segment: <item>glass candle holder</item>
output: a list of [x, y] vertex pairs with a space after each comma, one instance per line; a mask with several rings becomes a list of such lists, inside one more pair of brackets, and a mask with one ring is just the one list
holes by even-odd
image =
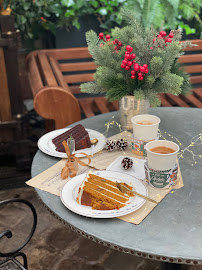
[[75, 141], [73, 137], [71, 137], [67, 139], [67, 143], [69, 147], [69, 148], [71, 155], [74, 151], [75, 153]]

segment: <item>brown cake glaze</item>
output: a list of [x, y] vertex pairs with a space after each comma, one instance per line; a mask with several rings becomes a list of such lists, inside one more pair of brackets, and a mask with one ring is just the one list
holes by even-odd
[[85, 129], [81, 124], [79, 124], [74, 127], [58, 136], [51, 140], [56, 147], [56, 151], [61, 152], [65, 152], [64, 146], [62, 144], [63, 141], [68, 139], [71, 135], [74, 139], [75, 141], [75, 150], [77, 150], [91, 147], [91, 145], [90, 138], [88, 133]]
[[[112, 181], [96, 175], [89, 173], [88, 174], [82, 183], [79, 188], [78, 194], [77, 201], [80, 205], [90, 206], [94, 209], [99, 210], [110, 210], [117, 209], [117, 210], [127, 205], [130, 197], [134, 196], [134, 194], [130, 193], [132, 194], [125, 193], [121, 191], [117, 187], [116, 183]], [[124, 183], [120, 184], [126, 185], [129, 190], [132, 190], [132, 187]]]

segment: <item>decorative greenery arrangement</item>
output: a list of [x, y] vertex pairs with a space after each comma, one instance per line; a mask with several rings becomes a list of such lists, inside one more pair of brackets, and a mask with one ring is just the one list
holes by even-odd
[[129, 11], [123, 10], [122, 13], [123, 18], [126, 20], [127, 26], [120, 28], [115, 28], [112, 32], [113, 42], [108, 34], [105, 38], [102, 32], [98, 35], [92, 30], [86, 33], [86, 38], [89, 51], [98, 67], [94, 76], [96, 82], [90, 82], [81, 84], [81, 91], [89, 93], [106, 93], [106, 97], [111, 101], [120, 99], [124, 96], [130, 95], [134, 96], [138, 99], [148, 99], [152, 105], [156, 106], [160, 105], [160, 101], [158, 97], [158, 93], [170, 93], [176, 95], [187, 92], [190, 88], [189, 77], [180, 67], [177, 61], [179, 57], [183, 54], [183, 48], [188, 45], [192, 46], [191, 42], [180, 43], [181, 35], [181, 30], [173, 30], [167, 37], [166, 31], [161, 31], [158, 35], [153, 28], [144, 29]]

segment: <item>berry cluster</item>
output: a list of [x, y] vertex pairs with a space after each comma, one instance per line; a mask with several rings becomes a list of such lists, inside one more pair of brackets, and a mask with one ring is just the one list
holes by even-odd
[[[152, 40], [153, 43], [158, 42], [160, 40], [164, 40], [165, 44], [166, 47], [168, 45], [165, 43], [171, 43], [172, 41], [173, 36], [174, 38], [174, 34], [172, 32], [168, 34], [168, 37], [167, 34], [165, 31], [160, 31], [158, 36]], [[157, 46], [160, 47], [160, 44]], [[150, 48], [153, 49], [153, 47]]]
[[[112, 44], [117, 46], [114, 46], [114, 51], [117, 52], [118, 52], [119, 49], [123, 46], [122, 42], [117, 39], [116, 38], [113, 42], [112, 40]], [[105, 38], [103, 33], [100, 33], [99, 36], [99, 38], [105, 42], [109, 42], [111, 37], [109, 36], [111, 35], [106, 35], [106, 36]], [[104, 44], [100, 44], [101, 48], [103, 45]]]
[[117, 39], [116, 38], [113, 42], [112, 40], [112, 44], [117, 45], [115, 46], [114, 47], [114, 51], [117, 52], [119, 51], [117, 50], [121, 50], [119, 49], [123, 46], [122, 42]]
[[133, 49], [134, 48], [129, 45], [127, 45], [126, 48], [125, 57], [123, 61], [122, 60], [121, 68], [125, 68], [127, 71], [131, 70], [131, 79], [135, 79], [137, 75], [138, 76], [138, 80], [142, 80], [144, 79], [144, 75], [148, 73], [149, 72], [147, 63], [146, 65], [145, 63], [143, 66], [141, 66], [135, 61], [136, 55], [135, 53], [132, 53]]

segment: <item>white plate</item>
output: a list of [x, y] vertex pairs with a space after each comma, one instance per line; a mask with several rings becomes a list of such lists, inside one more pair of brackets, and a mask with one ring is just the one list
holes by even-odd
[[[39, 149], [43, 152], [51, 156], [62, 158], [67, 158], [67, 157], [66, 153], [64, 153], [56, 151], [56, 148], [52, 141], [52, 139], [56, 137], [70, 129], [71, 128], [66, 128], [64, 129], [60, 129], [52, 131], [44, 135], [39, 139], [38, 144]], [[88, 129], [85, 130], [89, 133], [90, 140], [94, 139], [92, 138], [96, 138], [99, 140], [98, 141], [94, 148], [94, 153], [98, 152], [103, 149], [105, 145], [106, 137], [102, 134], [101, 133], [94, 130]], [[91, 155], [92, 147], [89, 148], [81, 149], [74, 152], [74, 153], [78, 154], [77, 156], [77, 157], [81, 157], [84, 155], [80, 154], [82, 152], [86, 154]]]
[[[118, 210], [93, 210], [90, 206], [79, 205], [76, 200], [78, 194], [78, 190], [80, 185], [85, 178], [86, 174], [82, 174], [73, 178], [65, 184], [60, 193], [60, 197], [63, 204], [70, 210], [80, 215], [88, 217], [99, 218], [111, 218], [125, 215], [135, 211], [141, 207], [142, 207], [145, 202], [144, 199], [137, 196], [131, 198], [129, 204], [123, 207]], [[144, 195], [148, 196], [148, 191], [145, 185], [139, 180], [132, 176], [125, 173], [116, 172], [112, 171], [96, 171], [92, 172], [95, 174], [113, 181], [124, 182], [130, 184], [132, 184], [134, 189], [138, 192]]]

